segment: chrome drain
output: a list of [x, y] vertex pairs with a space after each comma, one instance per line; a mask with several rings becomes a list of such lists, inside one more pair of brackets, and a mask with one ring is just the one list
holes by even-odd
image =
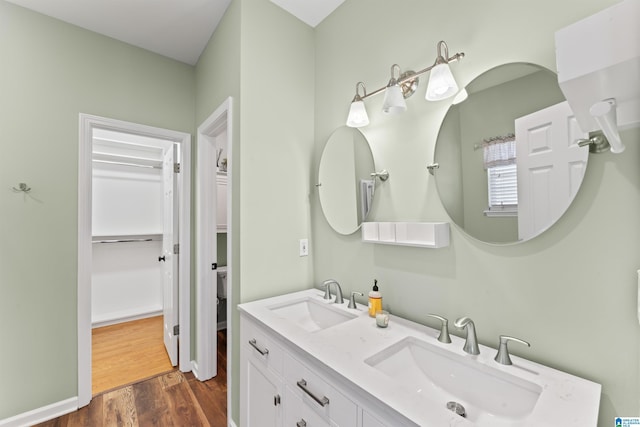
[[448, 409], [460, 416], [464, 418], [466, 417], [466, 412], [464, 407], [460, 404], [454, 401], [451, 401], [446, 404], [447, 408]]

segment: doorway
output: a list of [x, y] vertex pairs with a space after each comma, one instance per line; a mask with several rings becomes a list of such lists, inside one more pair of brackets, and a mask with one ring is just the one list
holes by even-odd
[[[232, 118], [233, 102], [230, 96], [197, 128], [197, 197], [196, 218], [198, 233], [196, 248], [196, 329], [197, 337], [196, 360], [194, 364], [194, 373], [199, 380], [203, 381], [216, 376], [219, 359], [217, 346], [218, 326], [226, 325], [226, 372], [232, 372], [232, 322], [230, 317], [233, 312], [233, 247], [232, 242], [233, 218], [231, 214], [233, 201], [232, 182], [233, 171], [232, 148]], [[221, 291], [218, 285], [219, 260], [225, 260], [221, 264], [226, 264], [226, 289]], [[227, 381], [227, 402], [231, 402], [231, 381]], [[217, 302], [225, 304], [227, 310], [217, 310]], [[218, 313], [223, 313], [228, 319], [218, 319]], [[228, 419], [230, 419], [231, 405], [227, 405]], [[218, 254], [218, 248], [225, 252]]]
[[[99, 242], [114, 240], [112, 244], [140, 244], [152, 242], [156, 236], [162, 250], [157, 259], [162, 266], [161, 310], [164, 320], [164, 342], [173, 365], [179, 362], [180, 371], [190, 371], [190, 283], [189, 279], [190, 253], [190, 134], [95, 116], [80, 114], [78, 221], [78, 407], [86, 406], [91, 399], [92, 272], [94, 232], [93, 220], [102, 228], [97, 237]], [[162, 207], [161, 230], [144, 229], [147, 223], [133, 233], [126, 232], [126, 228], [110, 229], [93, 213], [93, 163], [96, 158], [113, 167], [122, 167], [124, 163], [135, 163], [153, 167], [156, 162], [162, 171], [161, 178], [162, 194], [158, 201]], [[105, 150], [112, 135], [126, 135], [128, 147], [120, 146], [116, 149]], [[96, 157], [93, 148], [96, 136], [102, 137], [103, 142], [102, 153]], [[149, 215], [143, 213], [139, 217], [140, 222], [145, 223]], [[148, 156], [140, 156], [140, 150], [156, 153]], [[117, 218], [118, 209], [111, 214]], [[124, 307], [124, 318], [129, 308]]]

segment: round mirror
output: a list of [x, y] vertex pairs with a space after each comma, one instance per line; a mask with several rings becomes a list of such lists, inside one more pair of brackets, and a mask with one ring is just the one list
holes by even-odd
[[375, 180], [371, 175], [375, 170], [373, 155], [366, 139], [358, 129], [343, 126], [334, 131], [327, 142], [320, 161], [318, 179], [318, 188], [321, 207], [327, 221], [336, 232], [345, 235], [355, 233], [370, 211], [374, 193]]
[[588, 158], [588, 147], [579, 147], [575, 141], [586, 136], [580, 130], [557, 83], [557, 76], [548, 69], [525, 63], [513, 63], [500, 66], [483, 73], [465, 87], [468, 97], [450, 107], [441, 126], [436, 145], [434, 159], [438, 166], [434, 173], [439, 196], [452, 221], [472, 237], [488, 243], [509, 243], [525, 241], [538, 235], [555, 223], [570, 205], [582, 182]]

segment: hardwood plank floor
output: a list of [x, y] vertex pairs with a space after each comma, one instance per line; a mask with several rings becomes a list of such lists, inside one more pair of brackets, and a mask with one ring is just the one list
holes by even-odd
[[163, 320], [162, 316], [148, 318], [92, 329], [92, 395], [96, 394], [158, 375], [173, 370], [163, 342]]
[[176, 370], [140, 382], [95, 395], [89, 405], [77, 411], [37, 425], [36, 427], [96, 427], [127, 426], [136, 427], [159, 426], [225, 427], [227, 423], [226, 415], [227, 409], [226, 339], [226, 330], [218, 331], [218, 376], [202, 383], [190, 373], [182, 373]]

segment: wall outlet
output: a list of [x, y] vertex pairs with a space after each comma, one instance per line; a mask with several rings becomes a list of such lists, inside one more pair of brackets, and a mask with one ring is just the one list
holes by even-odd
[[304, 238], [306, 239], [300, 239], [299, 242], [299, 257], [308, 256], [309, 252], [308, 241], [308, 239]]

